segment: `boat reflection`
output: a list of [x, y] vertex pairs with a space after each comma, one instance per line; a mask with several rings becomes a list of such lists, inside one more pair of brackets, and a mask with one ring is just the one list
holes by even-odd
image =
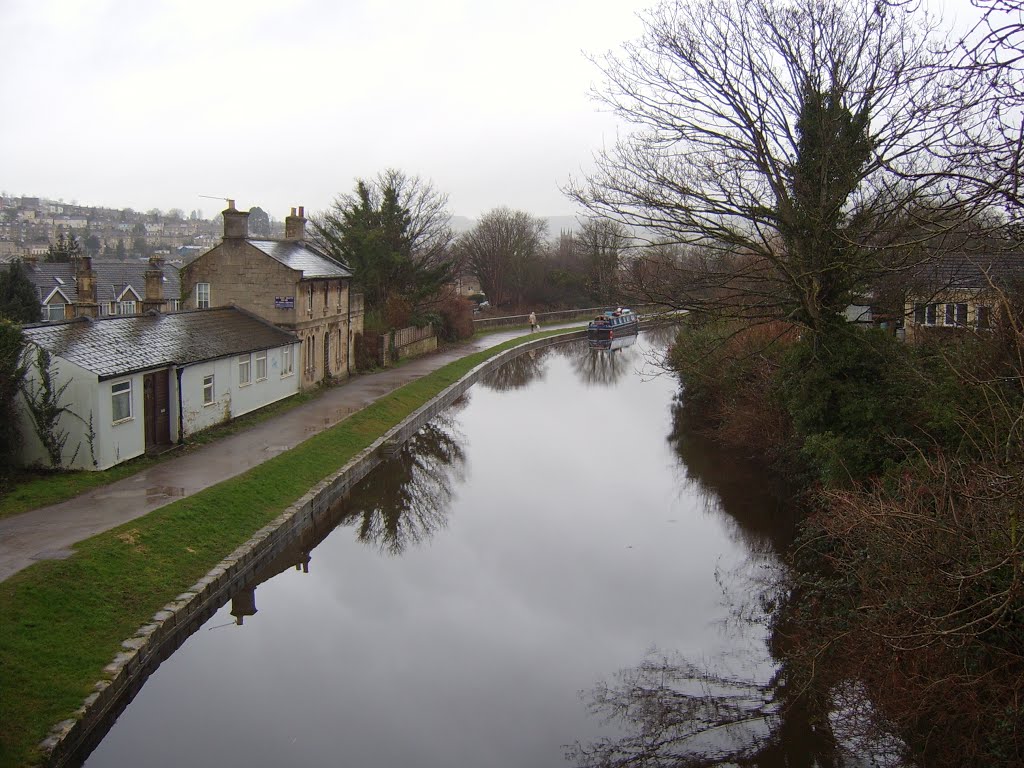
[[637, 334], [634, 333], [626, 335], [618, 335], [612, 338], [588, 338], [588, 346], [592, 349], [610, 351], [617, 351], [633, 345], [637, 340]]

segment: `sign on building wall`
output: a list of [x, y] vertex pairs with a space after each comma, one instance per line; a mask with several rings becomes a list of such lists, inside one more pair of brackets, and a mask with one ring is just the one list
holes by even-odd
[[275, 309], [294, 309], [294, 296], [284, 297], [279, 297], [280, 296], [274, 298]]

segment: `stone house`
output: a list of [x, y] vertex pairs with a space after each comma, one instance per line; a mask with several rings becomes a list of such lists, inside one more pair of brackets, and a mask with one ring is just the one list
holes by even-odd
[[999, 306], [999, 292], [1014, 287], [1024, 287], [1024, 254], [1008, 252], [991, 253], [950, 256], [930, 265], [911, 280], [906, 294], [905, 317], [905, 335], [908, 342], [934, 328], [951, 328], [985, 330], [990, 328], [994, 319], [993, 313]]
[[293, 209], [286, 218], [284, 239], [262, 239], [250, 237], [248, 230], [249, 212], [237, 210], [230, 199], [227, 210], [223, 211], [224, 233], [221, 243], [184, 263], [180, 271], [184, 308], [204, 308], [231, 305], [241, 307], [296, 335], [302, 345], [298, 364], [301, 389], [306, 390], [330, 379], [346, 378], [355, 371], [354, 353], [355, 337], [363, 329], [363, 303], [361, 294], [353, 295], [351, 288], [352, 274], [347, 266], [334, 260], [306, 239], [304, 208]]
[[[300, 379], [295, 363], [299, 345], [294, 335], [237, 307], [216, 310], [92, 318], [82, 317], [69, 321], [26, 325], [29, 391], [38, 390], [40, 377], [35, 350], [40, 347], [50, 354], [49, 369], [55, 388], [66, 386], [59, 402], [68, 409], [60, 418], [57, 430], [67, 435], [59, 463], [66, 468], [102, 470], [142, 454], [160, 452], [190, 435], [297, 393]], [[50, 465], [50, 457], [35, 431], [23, 396], [20, 401], [21, 432], [24, 438], [20, 459], [24, 465]]]

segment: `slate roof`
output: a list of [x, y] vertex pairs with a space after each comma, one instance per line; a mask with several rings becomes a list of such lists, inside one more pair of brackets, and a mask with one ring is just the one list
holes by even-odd
[[989, 289], [993, 283], [997, 286], [1006, 287], [1017, 281], [1024, 281], [1024, 253], [1005, 251], [992, 253], [950, 254], [935, 262], [925, 265], [918, 271], [917, 281], [932, 289], [943, 290], [958, 290]]
[[64, 322], [26, 325], [22, 328], [28, 340], [59, 356], [95, 373], [101, 380], [174, 365], [186, 365], [280, 346], [297, 341], [295, 336], [236, 306], [213, 309], [107, 317], [96, 319], [80, 318]]
[[302, 279], [319, 278], [350, 278], [353, 274], [346, 266], [335, 261], [304, 241], [250, 240], [246, 241], [272, 258], [290, 268], [302, 272]]
[[[352, 273], [348, 267], [326, 255], [312, 244], [306, 241], [260, 240], [247, 238], [246, 242], [271, 258], [292, 269], [301, 272], [302, 279], [323, 278], [352, 278]], [[190, 254], [184, 257], [183, 266], [191, 263], [213, 248], [202, 253]]]
[[[96, 282], [97, 300], [100, 304], [118, 300], [126, 287], [131, 287], [141, 300], [145, 297], [145, 273], [149, 268], [149, 261], [93, 260], [92, 267]], [[51, 294], [54, 288], [59, 288], [72, 304], [78, 301], [77, 283], [75, 277], [75, 264], [40, 262], [23, 264], [27, 275], [37, 289], [41, 301]], [[162, 268], [163, 274], [163, 295], [165, 299], [180, 298], [180, 284], [179, 271], [175, 266], [165, 263]]]

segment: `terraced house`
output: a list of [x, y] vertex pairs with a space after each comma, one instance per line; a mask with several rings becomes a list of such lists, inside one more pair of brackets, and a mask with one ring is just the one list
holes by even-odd
[[55, 322], [82, 316], [97, 317], [140, 314], [151, 309], [161, 312], [178, 310], [180, 289], [177, 269], [156, 256], [146, 261], [128, 261], [109, 259], [94, 259], [83, 255], [72, 262], [24, 262], [25, 272], [37, 291], [44, 321]]
[[242, 308], [296, 335], [301, 345], [297, 363], [301, 389], [308, 389], [330, 379], [345, 378], [355, 371], [353, 351], [355, 336], [363, 331], [363, 303], [361, 294], [353, 294], [351, 288], [352, 274], [347, 265], [335, 261], [306, 239], [304, 208], [292, 209], [285, 221], [285, 237], [279, 240], [251, 238], [248, 231], [249, 212], [237, 210], [231, 200], [223, 213], [224, 231], [222, 242], [183, 265], [180, 275], [185, 308], [203, 309], [233, 305]]

